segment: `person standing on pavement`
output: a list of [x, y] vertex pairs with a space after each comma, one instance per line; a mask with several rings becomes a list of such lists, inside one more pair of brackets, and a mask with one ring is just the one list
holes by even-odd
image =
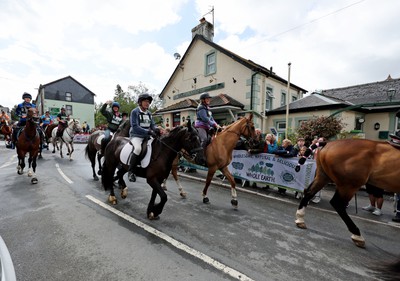
[[396, 214], [392, 219], [392, 221], [399, 223], [400, 223], [400, 193], [396, 193], [398, 194], [395, 194], [396, 204]]
[[364, 186], [366, 186], [366, 190], [369, 196], [370, 203], [369, 205], [362, 208], [363, 210], [368, 211], [377, 216], [381, 216], [382, 214], [382, 208], [384, 200], [383, 196], [384, 194], [384, 190], [368, 183]]

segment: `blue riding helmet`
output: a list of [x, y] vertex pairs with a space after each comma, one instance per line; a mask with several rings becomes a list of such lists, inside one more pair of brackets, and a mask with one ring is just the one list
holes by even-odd
[[22, 99], [28, 98], [32, 100], [32, 98], [31, 94], [30, 94], [26, 92], [24, 92], [23, 96], [22, 94]]
[[112, 105], [112, 109], [114, 107], [118, 107], [118, 110], [120, 108], [120, 104], [117, 102], [113, 102]]

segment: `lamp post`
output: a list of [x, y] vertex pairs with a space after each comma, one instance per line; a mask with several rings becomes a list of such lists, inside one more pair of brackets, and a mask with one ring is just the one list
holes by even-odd
[[288, 138], [288, 130], [289, 112], [289, 105], [290, 87], [290, 76], [291, 64], [289, 61], [288, 66], [288, 75], [287, 88], [286, 105], [286, 119], [285, 134], [285, 138]]
[[390, 102], [392, 102], [392, 100], [396, 93], [396, 89], [391, 88], [387, 90], [387, 95]]

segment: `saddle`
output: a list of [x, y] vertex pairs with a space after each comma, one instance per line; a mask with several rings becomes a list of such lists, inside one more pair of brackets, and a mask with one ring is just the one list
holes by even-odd
[[390, 143], [389, 144], [398, 149], [400, 149], [400, 136], [397, 135], [397, 133], [395, 134], [389, 134], [389, 135], [391, 138], [391, 140], [386, 142]]
[[[140, 166], [141, 168], [145, 168], [149, 165], [151, 157], [152, 151], [152, 143], [154, 139], [153, 138], [147, 139], [146, 137], [142, 143], [142, 150], [138, 158], [138, 162], [140, 162]], [[133, 146], [131, 142], [129, 140], [129, 142], [125, 144], [121, 151], [120, 156], [120, 161], [124, 164], [129, 165], [130, 161], [130, 158], [133, 151]]]

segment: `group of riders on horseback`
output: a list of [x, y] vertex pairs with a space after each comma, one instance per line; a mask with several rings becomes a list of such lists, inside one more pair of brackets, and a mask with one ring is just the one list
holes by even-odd
[[[27, 121], [27, 113], [30, 108], [36, 108], [35, 104], [31, 102], [32, 98], [31, 94], [25, 92], [22, 96], [23, 102], [17, 105], [15, 112], [15, 115], [19, 117], [19, 121], [14, 125], [12, 131], [11, 142], [8, 148], [15, 149], [19, 134], [25, 126]], [[48, 126], [54, 122], [54, 120], [49, 111], [46, 111], [38, 120], [37, 132], [40, 137], [40, 147], [44, 146], [45, 135], [45, 131]], [[56, 119], [58, 123], [57, 137], [61, 137], [64, 129], [67, 127], [67, 123], [68, 117], [66, 111], [64, 107], [62, 107], [61, 112], [57, 115]], [[2, 124], [7, 121], [9, 123], [11, 122], [9, 116], [2, 110], [0, 117], [0, 120]]]

